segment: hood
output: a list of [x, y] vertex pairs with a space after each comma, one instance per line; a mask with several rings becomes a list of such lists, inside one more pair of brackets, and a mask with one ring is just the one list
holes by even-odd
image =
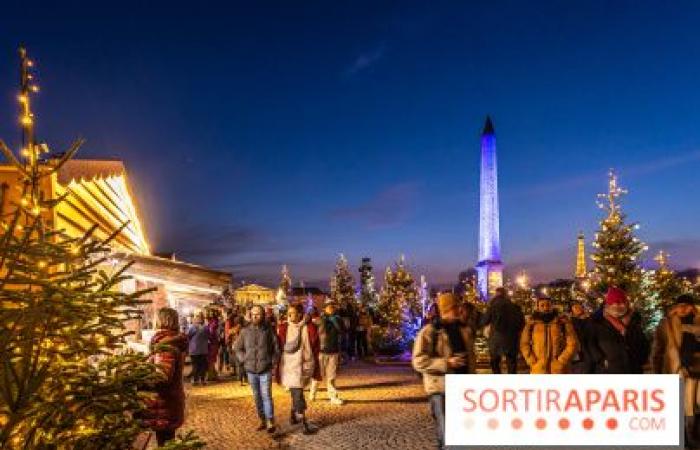
[[158, 345], [169, 345], [174, 347], [183, 352], [187, 350], [187, 340], [186, 336], [176, 331], [170, 330], [158, 330], [152, 338], [150, 343], [151, 347]]

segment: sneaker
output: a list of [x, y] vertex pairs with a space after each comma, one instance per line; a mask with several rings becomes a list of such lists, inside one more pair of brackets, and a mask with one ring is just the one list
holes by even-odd
[[274, 420], [267, 420], [266, 428], [267, 432], [271, 434], [275, 433], [276, 429], [276, 427], [273, 421]]

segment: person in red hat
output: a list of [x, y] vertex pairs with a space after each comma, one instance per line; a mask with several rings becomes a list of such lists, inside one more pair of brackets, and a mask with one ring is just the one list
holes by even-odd
[[641, 316], [631, 307], [626, 292], [616, 287], [610, 287], [606, 293], [604, 305], [591, 318], [589, 339], [587, 345], [594, 369], [594, 373], [603, 374], [637, 374], [643, 372], [643, 367], [649, 358], [650, 350], [650, 344], [642, 329], [641, 322]]

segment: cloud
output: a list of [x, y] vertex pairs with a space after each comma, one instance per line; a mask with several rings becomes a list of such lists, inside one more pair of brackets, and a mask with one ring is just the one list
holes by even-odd
[[355, 75], [360, 72], [370, 67], [383, 58], [387, 47], [383, 44], [373, 50], [368, 52], [363, 53], [356, 57], [350, 66], [345, 69], [345, 74], [349, 76]]
[[255, 227], [237, 224], [224, 225], [204, 224], [198, 224], [182, 228], [174, 234], [167, 237], [159, 247], [163, 251], [177, 250], [176, 255], [183, 260], [202, 261], [209, 263], [213, 260], [251, 252], [267, 252], [276, 251], [288, 248], [287, 244], [278, 240], [274, 233], [261, 227]]
[[414, 216], [417, 211], [417, 203], [420, 195], [418, 183], [413, 182], [406, 182], [389, 186], [364, 203], [356, 206], [336, 209], [329, 214], [333, 220], [353, 220], [362, 223], [368, 228], [373, 229], [394, 227], [402, 224]]
[[[509, 192], [506, 195], [511, 198], [518, 198], [545, 195], [566, 190], [572, 190], [595, 183], [600, 185], [605, 179], [602, 167], [600, 171], [592, 172], [576, 176], [571, 176], [550, 182], [541, 183], [532, 185]], [[700, 150], [696, 150], [690, 152], [666, 157], [638, 164], [623, 167], [615, 168], [616, 172], [626, 178], [647, 175], [678, 166], [696, 161], [700, 161]]]

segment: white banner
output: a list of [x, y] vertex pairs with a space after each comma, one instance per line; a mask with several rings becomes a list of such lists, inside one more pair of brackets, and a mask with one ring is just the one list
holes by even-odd
[[585, 446], [679, 446], [681, 441], [680, 377], [676, 375], [446, 375], [446, 446], [489, 446], [493, 445], [532, 446], [580, 445]]

